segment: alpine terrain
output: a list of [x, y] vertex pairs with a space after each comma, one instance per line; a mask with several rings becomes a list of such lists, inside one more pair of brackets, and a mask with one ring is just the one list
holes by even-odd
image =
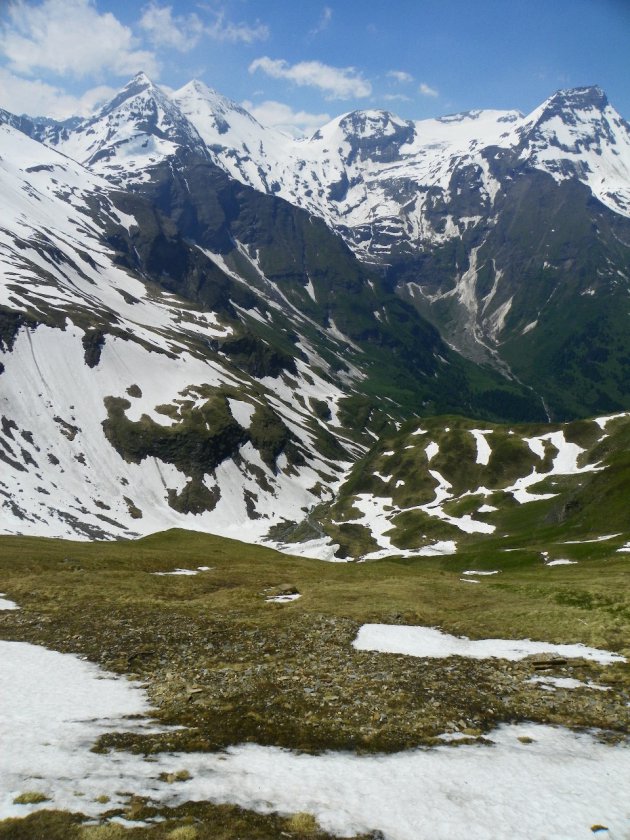
[[61, 536], [110, 537], [138, 535], [176, 524], [261, 540], [282, 523], [300, 524], [316, 505], [331, 501], [340, 479], [381, 433], [412, 416], [456, 413], [493, 421], [555, 421], [618, 411], [630, 406], [626, 329], [630, 255], [630, 129], [597, 88], [558, 92], [527, 118], [515, 112], [478, 112], [408, 124], [385, 112], [352, 112], [299, 141], [261, 126], [240, 107], [195, 81], [169, 96], [141, 73], [92, 118], [59, 123], [2, 113], [2, 298], [0, 302], [3, 531]]
[[195, 80], [173, 93], [140, 73], [92, 116], [61, 121], [0, 111], [0, 676], [9, 690], [0, 699], [0, 840], [210, 840], [353, 837], [357, 840], [627, 837], [630, 815], [620, 781], [630, 774], [627, 568], [630, 554], [630, 127], [597, 86], [558, 91], [530, 114], [484, 110], [413, 122], [381, 110], [352, 111], [300, 139], [262, 125], [242, 107]]

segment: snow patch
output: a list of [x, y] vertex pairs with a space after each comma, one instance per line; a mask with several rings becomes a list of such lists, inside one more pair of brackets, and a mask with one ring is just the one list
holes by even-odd
[[553, 566], [568, 565], [572, 565], [577, 564], [577, 561], [573, 561], [568, 559], [557, 559], [549, 562], [545, 561], [545, 566], [549, 567]]
[[296, 593], [292, 593], [290, 594], [279, 595], [273, 596], [268, 597], [264, 600], [268, 603], [288, 603], [296, 600], [300, 598], [302, 594]]
[[491, 434], [493, 430], [475, 430], [471, 430], [471, 433], [475, 439], [477, 447], [476, 463], [484, 466], [488, 464], [489, 462], [492, 451], [490, 446], [487, 441], [485, 435]]
[[532, 655], [556, 655], [566, 658], [581, 658], [604, 664], [626, 661], [625, 657], [615, 653], [586, 646], [582, 644], [558, 644], [527, 640], [507, 640], [497, 639], [471, 640], [466, 637], [457, 637], [434, 628], [402, 625], [366, 624], [361, 627], [353, 644], [356, 649], [399, 654], [430, 658], [444, 658], [455, 656], [477, 659], [500, 658], [514, 661], [523, 659]]
[[228, 402], [231, 414], [238, 424], [245, 429], [250, 428], [251, 420], [256, 410], [256, 406], [251, 403], [232, 398], [228, 398]]
[[434, 442], [430, 442], [425, 449], [426, 456], [429, 463], [439, 452], [439, 445]]
[[589, 682], [583, 682], [577, 679], [568, 677], [540, 676], [533, 676], [527, 681], [530, 683], [539, 684], [543, 688], [547, 690], [554, 690], [558, 688], [570, 689], [585, 688], [602, 691], [609, 691], [611, 687]]
[[201, 572], [210, 571], [212, 567], [200, 566], [193, 570], [181, 568], [176, 568], [175, 570], [167, 572], [153, 572], [150, 574], [157, 576], [196, 576]]
[[[14, 642], [0, 642], [2, 681], [14, 689], [0, 694], [0, 721], [3, 749], [0, 753], [0, 819], [24, 815], [46, 807], [83, 812], [91, 816], [126, 805], [130, 795], [148, 796], [158, 804], [174, 807], [191, 800], [230, 803], [264, 813], [312, 813], [323, 830], [342, 836], [380, 832], [390, 840], [415, 840], [419, 838], [483, 840], [494, 837], [528, 840], [533, 837], [591, 838], [591, 825], [607, 825], [612, 836], [624, 837], [628, 817], [623, 782], [630, 774], [630, 749], [626, 743], [612, 747], [599, 742], [596, 733], [575, 733], [563, 728], [530, 724], [504, 725], [484, 735], [489, 744], [455, 744], [462, 733], [450, 733], [443, 738], [454, 743], [386, 755], [356, 755], [349, 752], [310, 754], [252, 744], [231, 747], [218, 753], [168, 753], [147, 757], [121, 752], [94, 754], [89, 749], [97, 735], [115, 728], [137, 731], [147, 722], [124, 719], [124, 715], [146, 714], [149, 710], [143, 692], [73, 656]], [[23, 791], [36, 789], [51, 799], [39, 805], [15, 805], [12, 800]], [[192, 778], [171, 784], [160, 779], [160, 775], [186, 769]], [[105, 805], [94, 801], [103, 794], [112, 798]], [[48, 691], [40, 692], [43, 676]]]
[[0, 592], [0, 611], [8, 611], [20, 609], [20, 607], [14, 602], [4, 597], [5, 593]]

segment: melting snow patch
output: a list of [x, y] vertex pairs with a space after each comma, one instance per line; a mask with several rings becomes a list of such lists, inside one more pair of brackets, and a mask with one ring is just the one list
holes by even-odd
[[169, 572], [152, 572], [153, 575], [158, 576], [194, 576], [200, 573], [198, 572], [210, 571], [212, 567], [202, 566], [198, 566], [196, 570], [179, 568]]
[[425, 449], [426, 456], [429, 463], [439, 452], [439, 448], [438, 443], [432, 442], [427, 445]]
[[339, 562], [344, 563], [349, 561], [345, 558], [339, 558], [335, 556], [341, 545], [333, 542], [330, 537], [323, 537], [299, 543], [292, 543], [274, 542], [270, 541], [266, 544], [286, 554], [329, 562]]
[[290, 593], [292, 594], [287, 594], [272, 596], [265, 599], [267, 603], [286, 603], [294, 601], [300, 598], [302, 594], [296, 593]]
[[[0, 678], [4, 686], [11, 686], [11, 690], [0, 692], [0, 817], [25, 816], [32, 808], [13, 804], [13, 799], [25, 791], [36, 790], [50, 799], [48, 806], [82, 811], [90, 815], [123, 803], [117, 790], [143, 786], [126, 758], [109, 757], [90, 752], [90, 747], [100, 734], [113, 730], [143, 729], [147, 721], [128, 721], [123, 716], [145, 714], [150, 710], [145, 694], [126, 681], [103, 672], [96, 666], [71, 655], [59, 653], [26, 643], [1, 641], [0, 646]], [[95, 797], [104, 794], [113, 799], [106, 807], [94, 803]]]
[[605, 535], [598, 537], [590, 539], [582, 540], [574, 540], [564, 541], [563, 545], [564, 544], [579, 544], [596, 543], [609, 540], [620, 536], [620, 533], [614, 533], [616, 534]]
[[630, 553], [630, 541], [616, 551], [618, 551], [618, 553]]
[[476, 584], [481, 583], [479, 582], [481, 581], [470, 578], [460, 578], [460, 580], [461, 582], [472, 583]]
[[486, 504], [484, 504], [478, 508], [478, 513], [489, 513], [494, 512], [498, 510], [498, 508], [494, 506]]
[[248, 402], [237, 400], [232, 398], [228, 398], [229, 408], [233, 418], [239, 425], [245, 429], [250, 428], [251, 420], [257, 407]]
[[[450, 744], [387, 755], [356, 755], [346, 752], [313, 755], [247, 743], [216, 753], [168, 753], [146, 757], [117, 751], [101, 754], [89, 752], [96, 736], [113, 728], [136, 729], [147, 723], [122, 718], [148, 712], [144, 693], [123, 680], [110, 677], [88, 662], [23, 643], [0, 642], [0, 667], [3, 684], [12, 685], [12, 692], [0, 692], [0, 722], [3, 748], [0, 752], [0, 818], [25, 815], [40, 808], [79, 810], [91, 816], [126, 805], [130, 795], [149, 796], [156, 804], [174, 807], [191, 800], [230, 803], [264, 813], [311, 812], [324, 830], [342, 836], [380, 832], [390, 840], [417, 840], [418, 836], [442, 840], [458, 837], [476, 840], [498, 837], [520, 840], [546, 837], [579, 839], [592, 836], [591, 825], [607, 825], [612, 836], [623, 837], [627, 827], [627, 803], [623, 795], [624, 780], [630, 775], [630, 750], [626, 744], [609, 746], [599, 742], [595, 734], [575, 733], [563, 728], [528, 724], [502, 726], [484, 736], [493, 744]], [[39, 805], [16, 805], [13, 798], [27, 790], [37, 790], [50, 799]], [[171, 784], [159, 777], [185, 769], [191, 778]], [[112, 797], [105, 805], [94, 800], [103, 795]], [[458, 732], [441, 739], [457, 741]], [[43, 676], [48, 691], [40, 691]]]
[[516, 661], [532, 655], [551, 655], [556, 654], [565, 658], [581, 658], [605, 664], [619, 661], [626, 662], [625, 658], [619, 654], [586, 646], [581, 644], [557, 644], [527, 640], [507, 640], [497, 639], [471, 640], [466, 637], [458, 637], [443, 632], [436, 628], [402, 625], [365, 624], [361, 627], [353, 644], [356, 649], [431, 658], [445, 658], [451, 656], [459, 656], [476, 659], [498, 658]]
[[20, 607], [14, 602], [10, 600], [3, 597], [5, 593], [0, 593], [0, 610], [6, 611], [11, 610], [16, 610]]
[[477, 449], [476, 463], [482, 465], [488, 465], [492, 450], [484, 435], [491, 434], [491, 430], [471, 430], [471, 433], [475, 438]]
[[438, 472], [434, 470], [429, 470], [429, 474], [439, 483], [435, 489], [435, 499], [427, 504], [408, 509], [408, 510], [419, 509], [431, 516], [441, 519], [467, 533], [491, 533], [495, 532], [495, 526], [487, 523], [475, 520], [468, 514], [458, 517], [450, 515], [444, 511], [442, 504], [452, 498], [450, 491], [452, 485]]
[[572, 565], [577, 564], [577, 561], [572, 561], [568, 559], [558, 559], [551, 561], [545, 562], [545, 566], [549, 567], [553, 566], [568, 565]]
[[500, 570], [484, 571], [468, 570], [461, 573], [464, 575], [468, 575], [485, 576], [498, 574]]
[[457, 545], [455, 541], [451, 540], [442, 540], [410, 552], [413, 555], [429, 556], [440, 555], [450, 555], [455, 553]]
[[586, 683], [574, 678], [564, 677], [542, 676], [533, 676], [527, 682], [538, 684], [546, 690], [554, 690], [557, 688], [573, 689], [582, 687], [602, 691], [610, 691], [610, 686], [603, 686], [590, 682]]
[[603, 431], [607, 424], [611, 421], [620, 418], [628, 416], [628, 412], [622, 412], [594, 419], [595, 421]]

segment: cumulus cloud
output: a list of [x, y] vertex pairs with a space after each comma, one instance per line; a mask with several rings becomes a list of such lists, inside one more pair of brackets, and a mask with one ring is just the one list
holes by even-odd
[[242, 103], [243, 107], [263, 125], [276, 128], [294, 136], [310, 135], [332, 118], [327, 113], [315, 114], [304, 111], [293, 111], [291, 107], [286, 104], [277, 101], [269, 100], [256, 104], [247, 100]]
[[249, 72], [253, 73], [260, 70], [272, 78], [289, 80], [299, 86], [309, 86], [317, 88], [324, 92], [327, 99], [340, 99], [363, 98], [369, 96], [372, 92], [372, 85], [354, 67], [339, 68], [324, 64], [318, 61], [303, 61], [290, 66], [284, 59], [274, 59], [264, 56], [253, 61], [249, 67]]
[[439, 91], [431, 87], [426, 83], [422, 82], [418, 89], [419, 93], [425, 96], [434, 98], [439, 96]]
[[409, 72], [403, 71], [392, 70], [387, 73], [387, 77], [392, 79], [400, 84], [404, 84], [413, 82], [413, 77]]
[[172, 6], [160, 6], [152, 1], [143, 11], [139, 25], [154, 46], [171, 48], [181, 52], [188, 52], [196, 46], [204, 30], [202, 22], [197, 14], [193, 13], [183, 16], [173, 17]]
[[153, 75], [158, 73], [157, 60], [152, 52], [140, 48], [129, 27], [125, 26], [111, 13], [100, 14], [91, 0], [46, 0], [36, 5], [20, 0], [16, 0], [7, 7], [5, 23], [0, 31], [0, 52], [5, 56], [12, 71], [30, 76], [39, 71], [48, 71], [57, 75], [79, 78], [100, 76], [106, 72], [119, 76], [128, 76], [142, 69]]
[[20, 78], [5, 68], [0, 68], [0, 88], [2, 92], [0, 106], [17, 115], [44, 116], [62, 120], [72, 116], [86, 116], [94, 112], [96, 108], [112, 98], [116, 91], [108, 86], [98, 86], [90, 89], [80, 96], [72, 96], [58, 87], [37, 79]]

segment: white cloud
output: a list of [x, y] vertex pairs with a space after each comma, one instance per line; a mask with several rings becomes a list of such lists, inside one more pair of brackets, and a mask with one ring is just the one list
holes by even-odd
[[196, 46], [203, 32], [204, 28], [200, 18], [194, 13], [184, 16], [173, 17], [172, 6], [159, 6], [156, 2], [152, 2], [142, 10], [144, 11], [138, 25], [146, 32], [149, 39], [154, 46], [171, 48], [181, 52], [188, 52]]
[[325, 6], [322, 11], [319, 21], [315, 28], [311, 30], [309, 34], [312, 36], [315, 36], [324, 31], [329, 25], [332, 19], [333, 11], [331, 7]]
[[0, 68], [0, 85], [1, 95], [0, 106], [13, 113], [20, 115], [25, 113], [32, 116], [45, 116], [61, 120], [71, 116], [86, 116], [92, 113], [99, 105], [103, 104], [114, 96], [117, 91], [107, 86], [98, 86], [90, 89], [81, 96], [76, 97], [68, 94], [59, 88], [38, 79], [26, 79], [18, 77], [5, 68]]
[[224, 11], [214, 12], [215, 18], [213, 23], [204, 27], [205, 34], [215, 40], [233, 43], [241, 43], [250, 44], [256, 41], [265, 40], [269, 37], [269, 28], [264, 24], [257, 21], [254, 25], [243, 22], [234, 23], [226, 19]]
[[294, 136], [310, 135], [331, 119], [330, 115], [326, 113], [318, 114], [312, 114], [305, 111], [293, 111], [290, 106], [277, 101], [269, 100], [256, 104], [246, 100], [242, 104], [244, 108], [262, 124], [269, 127], [273, 127], [286, 132]]
[[386, 94], [382, 97], [384, 101], [394, 102], [399, 101], [403, 102], [412, 100], [409, 96], [402, 94]]
[[424, 82], [422, 82], [418, 89], [419, 93], [425, 96], [430, 97], [434, 97], [434, 98], [439, 96], [439, 92]]
[[248, 68], [250, 73], [260, 70], [275, 79], [285, 79], [301, 86], [309, 86], [318, 88], [323, 91], [328, 99], [338, 99], [363, 98], [369, 96], [373, 90], [371, 85], [354, 67], [339, 68], [324, 64], [318, 61], [305, 61], [290, 65], [283, 59], [275, 60], [265, 56], [253, 61]]
[[142, 69], [150, 74], [157, 75], [158, 67], [154, 54], [149, 51], [138, 49], [138, 44], [130, 29], [122, 24], [112, 13], [100, 14], [91, 0], [45, 0], [36, 5], [20, 0], [16, 0], [8, 6], [5, 23], [0, 32], [0, 51], [8, 61], [9, 68], [18, 73], [33, 75], [37, 71], [49, 71], [60, 76], [83, 77], [97, 77], [107, 72], [120, 76], [128, 76]]
[[401, 84], [404, 84], [413, 82], [413, 76], [409, 73], [405, 71], [401, 71], [391, 70], [386, 75], [388, 77]]

